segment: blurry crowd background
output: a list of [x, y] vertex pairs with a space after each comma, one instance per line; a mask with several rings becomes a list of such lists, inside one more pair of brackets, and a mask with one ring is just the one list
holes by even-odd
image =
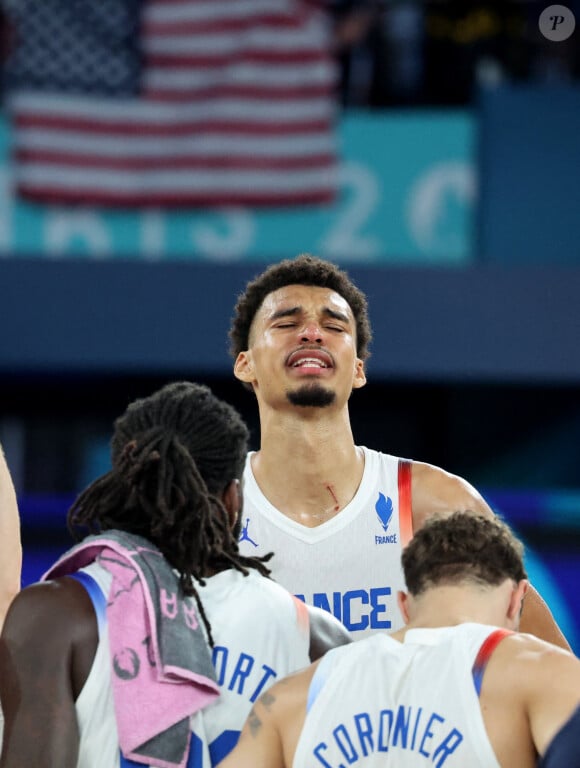
[[[338, 99], [343, 107], [436, 107], [473, 105], [481, 86], [497, 85], [503, 82], [537, 84], [575, 83], [580, 79], [580, 46], [575, 35], [556, 45], [538, 33], [538, 17], [549, 4], [541, 0], [300, 0], [289, 5], [309, 4], [325, 8], [334, 28], [333, 51], [340, 68]], [[3, 0], [0, 10], [0, 39], [3, 61], [8, 60], [17, 43], [18, 35], [13, 20], [18, 3], [13, 0]], [[67, 3], [69, 16], [86, 15], [87, 6], [84, 0]], [[123, 0], [122, 4], [128, 12], [138, 12], [141, 0]], [[565, 4], [578, 18], [580, 6], [577, 0], [570, 0]], [[9, 68], [8, 81], [15, 74]]]
[[[332, 5], [337, 21], [350, 15], [359, 7], [358, 14], [366, 19], [359, 38], [339, 54], [341, 66], [341, 100], [343, 105], [379, 108], [392, 107], [437, 107], [474, 105], [481, 87], [493, 87], [502, 83], [557, 84], [577, 82], [580, 77], [580, 46], [574, 35], [557, 45], [538, 34], [538, 18], [548, 3], [523, 0], [432, 0], [425, 2], [410, 0], [373, 0], [363, 3], [336, 0]], [[568, 2], [566, 7], [577, 11], [577, 2]]]

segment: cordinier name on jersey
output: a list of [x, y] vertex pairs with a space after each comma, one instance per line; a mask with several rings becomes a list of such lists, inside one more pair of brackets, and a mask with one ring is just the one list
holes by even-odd
[[442, 768], [450, 755], [454, 753], [464, 739], [462, 732], [447, 723], [445, 717], [435, 712], [428, 712], [421, 707], [405, 706], [401, 705], [396, 709], [384, 709], [372, 712], [361, 712], [354, 714], [351, 720], [336, 724], [320, 742], [311, 750], [316, 765], [326, 768], [340, 768], [346, 764], [352, 765], [370, 754], [380, 752], [384, 753], [404, 751], [410, 751], [425, 758], [425, 763], [436, 768]]

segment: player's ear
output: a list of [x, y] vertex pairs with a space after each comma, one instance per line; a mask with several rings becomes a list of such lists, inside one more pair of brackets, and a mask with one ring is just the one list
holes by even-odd
[[357, 389], [363, 387], [366, 383], [366, 375], [364, 367], [364, 362], [360, 358], [356, 358], [355, 363], [354, 375], [353, 380], [353, 389]]
[[222, 500], [227, 512], [229, 525], [232, 530], [235, 528], [240, 516], [242, 507], [242, 497], [240, 481], [237, 479], [233, 479], [227, 485], [222, 494]]
[[512, 592], [508, 609], [508, 616], [511, 620], [518, 621], [522, 610], [524, 597], [528, 589], [529, 583], [528, 579], [521, 579]]
[[397, 601], [400, 612], [403, 617], [405, 624], [409, 623], [410, 618], [409, 613], [409, 601], [410, 597], [407, 592], [401, 591], [397, 591]]
[[234, 374], [237, 379], [245, 383], [251, 383], [254, 379], [254, 374], [251, 353], [248, 349], [239, 353], [234, 364]]

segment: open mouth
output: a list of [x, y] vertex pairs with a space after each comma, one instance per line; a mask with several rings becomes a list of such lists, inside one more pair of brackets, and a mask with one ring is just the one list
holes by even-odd
[[325, 351], [319, 350], [297, 350], [290, 355], [287, 361], [287, 365], [294, 369], [314, 369], [321, 370], [333, 368], [333, 362], [331, 357]]
[[292, 366], [293, 368], [306, 367], [310, 367], [329, 368], [326, 364], [321, 361], [314, 358], [303, 358], [298, 361], [294, 362]]

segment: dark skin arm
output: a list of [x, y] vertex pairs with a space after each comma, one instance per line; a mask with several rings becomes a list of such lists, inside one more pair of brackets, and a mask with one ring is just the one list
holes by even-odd
[[322, 609], [311, 606], [307, 606], [309, 615], [310, 631], [310, 646], [309, 653], [311, 661], [314, 662], [320, 658], [329, 650], [333, 648], [353, 641], [351, 636], [343, 624], [331, 614]]
[[98, 642], [97, 624], [91, 600], [82, 585], [72, 579], [65, 578], [27, 587], [15, 598], [7, 615], [0, 639], [0, 699], [5, 720], [4, 739], [0, 761], [1, 768], [20, 768], [27, 765], [36, 768], [75, 768], [78, 756], [79, 736], [74, 703], [89, 673]]

